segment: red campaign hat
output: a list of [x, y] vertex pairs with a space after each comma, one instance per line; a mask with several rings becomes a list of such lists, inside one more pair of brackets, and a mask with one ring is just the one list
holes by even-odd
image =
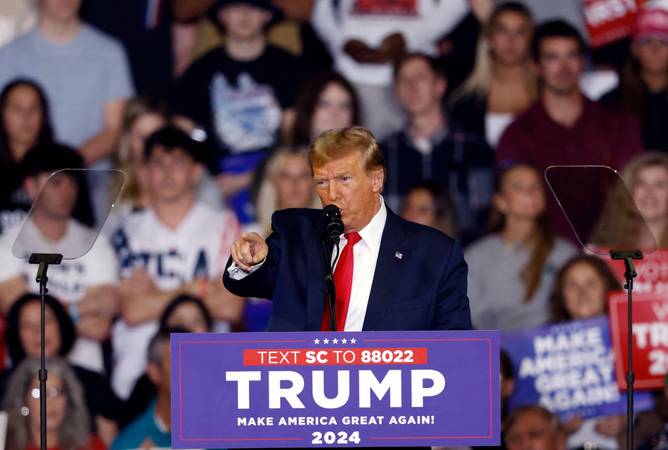
[[636, 40], [658, 39], [668, 43], [668, 0], [655, 0], [646, 3], [638, 13], [637, 22], [637, 30], [634, 36]]

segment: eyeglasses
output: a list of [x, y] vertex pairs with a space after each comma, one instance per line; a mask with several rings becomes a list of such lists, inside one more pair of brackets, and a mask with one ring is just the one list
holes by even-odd
[[[46, 393], [47, 391], [47, 397], [50, 398], [57, 398], [65, 394], [65, 390], [62, 388], [52, 387], [48, 387]], [[35, 399], [39, 399], [40, 397], [40, 389], [38, 388], [33, 388], [31, 392], [31, 397]]]

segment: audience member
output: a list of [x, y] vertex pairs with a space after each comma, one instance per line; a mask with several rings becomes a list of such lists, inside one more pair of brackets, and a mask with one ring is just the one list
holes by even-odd
[[473, 72], [460, 88], [452, 94], [450, 101], [452, 108], [451, 114], [466, 130], [485, 138], [490, 147], [495, 148], [502, 133], [517, 115], [527, 109], [535, 100], [537, 93], [537, 87], [529, 49], [533, 26], [531, 14], [525, 5], [517, 2], [508, 2], [496, 5], [480, 35]]
[[483, 139], [460, 130], [458, 124], [448, 121], [442, 109], [442, 101], [447, 83], [446, 78], [433, 59], [424, 54], [415, 53], [407, 55], [398, 61], [395, 70], [395, 91], [399, 102], [408, 115], [408, 122], [403, 129], [387, 138], [381, 145], [388, 170], [383, 196], [394, 210], [398, 210], [402, 198], [414, 185], [424, 182], [438, 183], [441, 188], [447, 189], [452, 199], [461, 239], [466, 243], [481, 235], [488, 217], [489, 205], [494, 190], [493, 153]]
[[644, 147], [648, 149], [668, 151], [668, 135], [666, 131], [668, 112], [668, 2], [647, 2], [638, 15], [637, 29], [631, 48], [631, 53], [623, 70], [621, 78], [621, 85], [603, 96], [602, 102], [619, 108], [633, 115], [641, 124]]
[[[610, 247], [625, 248], [642, 248], [647, 250], [647, 243], [656, 243], [657, 248], [668, 249], [668, 155], [657, 152], [649, 152], [637, 156], [629, 162], [622, 173], [623, 183], [612, 187], [611, 196], [605, 204], [600, 221], [604, 226], [597, 229], [594, 235], [594, 243], [612, 243]], [[651, 233], [651, 236], [645, 236], [644, 233]], [[648, 245], [653, 249], [655, 245]], [[631, 194], [630, 198], [627, 189]]]
[[85, 181], [78, 170], [61, 172], [50, 177], [51, 172], [80, 167], [81, 163], [80, 157], [71, 149], [55, 144], [47, 144], [33, 148], [27, 153], [23, 162], [26, 177], [24, 185], [30, 199], [35, 202], [28, 221], [22, 226], [16, 244], [17, 228], [9, 230], [0, 238], [0, 296], [3, 311], [7, 311], [19, 295], [28, 292], [38, 292], [40, 286], [35, 282], [36, 266], [27, 262], [28, 253], [61, 253], [66, 257], [61, 264], [50, 266], [48, 290], [65, 304], [76, 325], [79, 338], [70, 356], [71, 360], [84, 367], [100, 372], [104, 370], [102, 350], [99, 344], [107, 339], [111, 323], [118, 310], [118, 301], [114, 284], [117, 280], [116, 262], [112, 248], [104, 235], [97, 236], [96, 231], [84, 226], [71, 216]]
[[450, 198], [447, 192], [442, 192], [434, 186], [428, 183], [424, 183], [417, 185], [410, 189], [404, 198], [401, 208], [401, 216], [405, 219], [427, 226], [435, 228], [443, 232], [452, 237], [457, 237], [456, 219]]
[[[146, 186], [146, 170], [144, 158], [144, 146], [147, 137], [157, 130], [166, 126], [169, 120], [169, 115], [164, 103], [146, 98], [140, 97], [130, 100], [126, 106], [122, 127], [113, 160], [115, 168], [124, 172], [127, 176], [127, 183], [122, 190], [121, 195], [114, 203], [114, 207], [105, 225], [106, 229], [113, 233], [132, 212], [140, 210], [148, 206], [150, 202], [150, 194]], [[207, 170], [203, 172], [197, 187], [197, 199], [215, 209], [219, 209], [223, 207], [222, 195]], [[120, 190], [124, 177], [117, 177], [116, 183], [111, 190], [112, 195]], [[110, 198], [110, 203], [115, 200]]]
[[[48, 378], [46, 391], [47, 397], [47, 433], [46, 438], [50, 450], [105, 450], [106, 447], [97, 436], [91, 434], [89, 416], [81, 386], [71, 368], [60, 358], [49, 358], [46, 363]], [[2, 410], [8, 412], [7, 436], [7, 448], [18, 450], [38, 450], [40, 441], [40, 399], [39, 382], [37, 374], [40, 368], [39, 358], [27, 358], [16, 368], [9, 381], [4, 397]]]
[[[566, 262], [557, 275], [550, 299], [550, 309], [551, 321], [557, 323], [572, 320], [581, 320], [607, 315], [608, 295], [614, 291], [621, 291], [621, 286], [619, 282], [603, 260], [593, 255], [579, 255]], [[568, 434], [568, 448], [572, 449], [589, 448], [593, 447], [603, 449], [616, 450], [624, 428], [624, 416], [616, 415], [584, 420], [577, 415], [565, 423], [564, 427]]]
[[502, 431], [504, 435], [505, 445], [508, 450], [566, 450], [566, 438], [561, 425], [557, 417], [546, 409], [540, 406], [531, 405], [522, 407], [515, 410], [504, 420]]
[[572, 258], [563, 265], [556, 277], [550, 298], [550, 321], [554, 323], [585, 319], [607, 314], [608, 296], [612, 291], [621, 291], [621, 285], [606, 263], [601, 258], [591, 255], [580, 255]]
[[159, 329], [180, 328], [197, 333], [203, 333], [212, 331], [214, 327], [214, 320], [206, 304], [199, 297], [183, 294], [174, 298], [165, 308], [159, 320]]
[[[264, 163], [262, 170], [258, 172], [258, 186], [254, 201], [257, 217], [257, 231], [264, 236], [268, 236], [271, 232], [271, 217], [275, 211], [288, 208], [322, 208], [321, 203], [315, 191], [306, 149], [301, 149], [291, 146], [279, 147]], [[246, 331], [266, 331], [272, 304], [269, 300], [252, 298], [245, 302], [243, 324]]]
[[356, 91], [349, 81], [336, 72], [327, 72], [307, 81], [301, 91], [296, 103], [295, 122], [290, 141], [293, 146], [307, 146], [324, 131], [331, 129], [349, 127], [360, 123], [360, 106]]
[[211, 13], [225, 33], [225, 43], [194, 62], [177, 84], [175, 111], [205, 129], [208, 136], [211, 172], [218, 175], [219, 185], [243, 224], [252, 221], [253, 215], [249, 189], [255, 169], [278, 139], [281, 129], [285, 134], [294, 120], [293, 104], [300, 71], [296, 59], [286, 52], [266, 43], [266, 27], [278, 11], [268, 0], [217, 0]]
[[0, 232], [18, 225], [24, 218], [30, 207], [30, 200], [23, 187], [23, 176], [20, 164], [28, 150], [37, 145], [52, 142], [52, 131], [46, 98], [41, 88], [34, 82], [24, 79], [16, 79], [5, 86], [0, 95], [0, 169], [3, 175], [0, 181]]
[[228, 323], [238, 322], [244, 303], [224, 289], [221, 277], [231, 244], [239, 236], [240, 228], [234, 213], [226, 210], [213, 210], [195, 199], [195, 189], [203, 168], [197, 162], [200, 158], [197, 143], [180, 129], [170, 126], [157, 131], [146, 140], [145, 150], [147, 187], [151, 195], [150, 206], [130, 215], [121, 228], [114, 233], [112, 240], [118, 259], [122, 279], [120, 286], [122, 320], [115, 324], [112, 334], [115, 364], [112, 385], [120, 398], [127, 398], [135, 381], [144, 369], [146, 345], [157, 327], [157, 321], [168, 302], [180, 293], [193, 293], [203, 298], [216, 320]]
[[[18, 364], [26, 358], [40, 358], [40, 297], [35, 294], [25, 294], [14, 303], [7, 314], [7, 326], [6, 337], [12, 368], [2, 373], [2, 392], [6, 386], [6, 382]], [[118, 423], [122, 408], [121, 402], [114, 394], [106, 377], [98, 373], [77, 365], [70, 365], [82, 387], [87, 407], [90, 413], [92, 429], [108, 445], [118, 432]], [[47, 294], [45, 298], [45, 354], [47, 358], [58, 357], [67, 358], [74, 345], [76, 338], [74, 325], [66, 310], [58, 300]]]
[[322, 207], [316, 194], [306, 150], [299, 150], [292, 147], [280, 147], [267, 160], [262, 172], [255, 201], [257, 214], [257, 223], [261, 234], [268, 236], [271, 231], [271, 216], [277, 210], [289, 208], [315, 208]]
[[[552, 21], [543, 24], [536, 29], [532, 41], [532, 55], [535, 61], [542, 87], [539, 99], [507, 128], [500, 140], [497, 150], [497, 165], [502, 169], [519, 162], [531, 164], [542, 173], [549, 165], [572, 164], [599, 164], [620, 168], [635, 154], [643, 150], [637, 123], [629, 117], [609, 111], [601, 105], [585, 98], [579, 90], [578, 81], [584, 65], [584, 41], [575, 28], [562, 21]], [[572, 232], [556, 202], [550, 197], [547, 208], [547, 215], [553, 228], [559, 235], [572, 238]], [[578, 189], [578, 184], [573, 182], [572, 189]]]
[[[134, 211], [144, 209], [150, 202], [150, 194], [146, 187], [146, 172], [144, 164], [144, 146], [147, 137], [167, 124], [167, 113], [164, 106], [159, 103], [140, 97], [129, 100], [126, 106], [122, 124], [113, 158], [114, 168], [123, 172], [127, 176], [127, 180], [119, 198], [115, 199], [110, 198], [109, 201], [116, 203], [109, 220], [105, 227], [113, 232], [120, 226], [125, 218]], [[111, 191], [112, 195], [119, 190], [126, 178], [118, 177]]]
[[[272, 4], [277, 7], [281, 14], [275, 17], [267, 27], [267, 42], [285, 50], [299, 58], [301, 68], [307, 78], [323, 70], [331, 69], [332, 60], [324, 43], [319, 39], [310, 23], [314, 0], [271, 0]], [[196, 58], [221, 45], [224, 40], [217, 27], [206, 13], [215, 4], [216, 0], [202, 0], [196, 3], [189, 0], [172, 0], [175, 18], [179, 21], [180, 29], [186, 24], [193, 24], [193, 37], [188, 36], [177, 48], [177, 58], [181, 55], [181, 66], [188, 65]]]
[[448, 70], [448, 82], [449, 88], [446, 94], [446, 100], [459, 88], [472, 72], [475, 64], [478, 42], [482, 27], [488, 22], [495, 5], [495, 0], [469, 0], [470, 11], [456, 26], [437, 41], [437, 57]]
[[549, 318], [549, 291], [557, 271], [565, 261], [575, 254], [575, 249], [567, 242], [554, 236], [549, 230], [545, 218], [545, 194], [540, 175], [532, 166], [522, 164], [511, 167], [501, 175], [497, 192], [494, 198], [491, 224], [492, 234], [470, 245], [464, 254], [469, 265], [468, 288], [473, 326], [483, 329], [516, 329], [536, 326], [546, 323]]
[[[186, 294], [181, 294], [173, 299], [165, 308], [159, 320], [158, 330], [179, 329], [200, 333], [211, 332], [214, 328], [214, 320], [208, 308], [200, 298]], [[145, 372], [136, 382], [128, 399], [124, 404], [122, 421], [125, 426], [134, 420], [145, 411], [157, 393], [155, 385]]]
[[146, 372], [150, 380], [156, 387], [157, 395], [152, 401], [144, 413], [122, 430], [110, 448], [114, 450], [161, 447], [171, 447], [171, 399], [170, 346], [170, 333], [187, 332], [182, 329], [167, 329], [160, 331], [152, 337], [148, 347]]
[[363, 116], [362, 123], [381, 139], [400, 128], [403, 121], [403, 116], [392, 95], [392, 65], [405, 51], [426, 53], [435, 56], [437, 39], [455, 27], [468, 11], [468, 4], [465, 0], [405, 2], [398, 2], [345, 0], [334, 2], [330, 0], [316, 0], [311, 19], [312, 24], [330, 50], [334, 60], [335, 69], [353, 83], [361, 99]]

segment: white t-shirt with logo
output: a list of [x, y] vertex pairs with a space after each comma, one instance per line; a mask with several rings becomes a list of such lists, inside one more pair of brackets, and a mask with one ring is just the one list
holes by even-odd
[[[21, 242], [30, 242], [30, 248], [41, 253], [60, 253], [68, 257], [78, 256], [79, 250], [87, 247], [90, 242], [95, 242], [88, 252], [82, 256], [74, 259], [65, 259], [58, 265], [49, 266], [47, 287], [50, 294], [66, 304], [72, 305], [80, 301], [88, 288], [105, 284], [114, 284], [118, 281], [116, 260], [107, 236], [101, 234], [96, 238], [95, 231], [86, 227], [75, 220], [70, 218], [64, 237], [58, 241], [49, 241], [31, 220], [26, 221], [21, 232]], [[39, 293], [39, 286], [36, 282], [37, 265], [29, 264], [26, 259], [20, 259], [13, 255], [12, 247], [21, 227], [17, 227], [6, 231], [0, 238], [0, 283], [19, 276], [24, 277], [31, 292]], [[91, 339], [79, 337], [69, 356], [71, 362], [101, 373], [104, 368], [101, 348], [99, 342]], [[77, 255], [73, 254], [71, 249], [76, 249]]]
[[[112, 243], [118, 262], [121, 277], [130, 277], [135, 270], [141, 268], [147, 271], [158, 288], [166, 291], [176, 289], [186, 283], [196, 279], [216, 280], [221, 277], [229, 255], [230, 247], [240, 234], [240, 227], [235, 215], [227, 210], [215, 210], [201, 203], [195, 203], [176, 229], [170, 229], [160, 221], [153, 209], [147, 208], [130, 215], [122, 226], [112, 235]], [[153, 321], [131, 327], [124, 320], [118, 320], [112, 331], [112, 343], [114, 351], [114, 369], [112, 379], [112, 386], [117, 394], [124, 399], [128, 398], [137, 379], [145, 370], [148, 341], [157, 330], [157, 322]], [[217, 331], [226, 331], [225, 325]]]
[[452, 30], [469, 11], [468, 2], [464, 0], [421, 1], [417, 0], [343, 0], [336, 2], [329, 0], [316, 0], [311, 17], [311, 22], [317, 32], [327, 45], [334, 59], [336, 69], [352, 82], [380, 86], [390, 86], [392, 78], [392, 65], [359, 63], [350, 57], [343, 49], [346, 42], [353, 39], [359, 40], [372, 47], [378, 47], [387, 36], [397, 32], [403, 34], [408, 50], [435, 54], [435, 44], [437, 39]]

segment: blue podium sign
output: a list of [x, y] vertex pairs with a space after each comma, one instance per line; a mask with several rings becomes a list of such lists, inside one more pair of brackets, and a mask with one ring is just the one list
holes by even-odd
[[172, 396], [172, 439], [174, 448], [315, 447], [468, 446], [499, 445], [499, 338], [497, 331], [422, 331], [418, 332], [338, 332], [199, 334], [173, 334], [171, 340]]

